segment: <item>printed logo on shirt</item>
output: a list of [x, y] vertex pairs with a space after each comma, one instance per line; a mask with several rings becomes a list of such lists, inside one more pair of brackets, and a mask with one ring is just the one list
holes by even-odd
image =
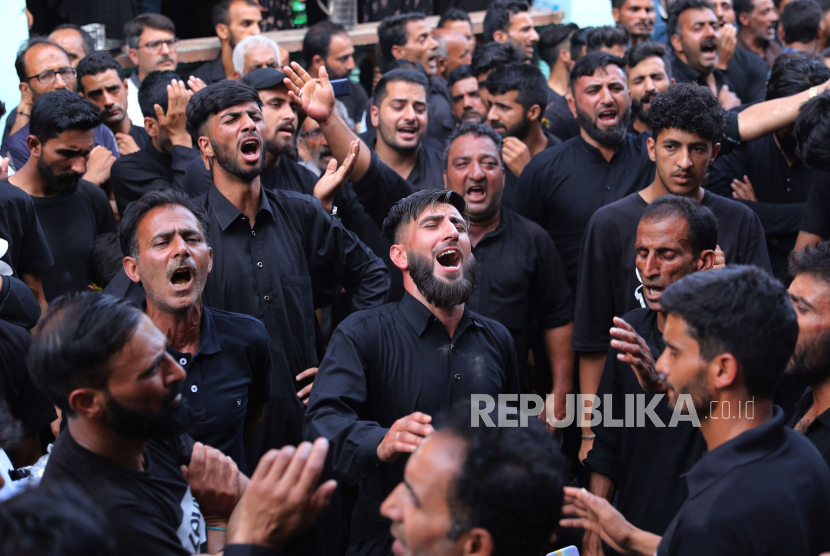
[[[10, 265], [0, 259], [0, 275], [7, 276], [12, 276], [14, 272]], [[8, 241], [4, 239], [0, 238], [0, 257], [5, 256], [8, 251], [9, 245]]]
[[635, 273], [640, 284], [634, 291], [634, 296], [636, 300], [640, 303], [640, 308], [648, 308], [643, 294], [643, 289], [642, 280], [639, 274], [639, 270], [635, 267]]
[[207, 540], [205, 526], [205, 522], [197, 501], [193, 497], [189, 486], [184, 495], [181, 503], [182, 513], [182, 522], [177, 531], [177, 535], [184, 549], [191, 554], [197, 554], [203, 552], [202, 546]]

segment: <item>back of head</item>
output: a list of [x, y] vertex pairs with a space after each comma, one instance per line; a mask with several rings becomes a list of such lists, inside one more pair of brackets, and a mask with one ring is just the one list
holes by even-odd
[[767, 83], [766, 100], [769, 100], [791, 96], [819, 85], [830, 79], [830, 69], [818, 58], [804, 53], [788, 52], [778, 56], [774, 63]]
[[446, 23], [452, 21], [464, 21], [469, 22], [472, 28], [472, 23], [469, 16], [466, 11], [462, 10], [458, 8], [449, 8], [441, 17], [437, 25], [437, 28], [443, 28]]
[[62, 24], [54, 28], [50, 34], [50, 36], [58, 31], [70, 29], [78, 33], [82, 39], [82, 43], [85, 56], [88, 56], [94, 52], [95, 52], [95, 42], [89, 33], [77, 25], [76, 24], [66, 23], [67, 24]]
[[457, 68], [450, 73], [447, 80], [447, 89], [451, 92], [453, 85], [459, 81], [466, 79], [470, 77], [474, 77], [471, 71], [471, 67], [468, 63]]
[[202, 127], [210, 117], [228, 108], [247, 102], [255, 102], [260, 108], [263, 106], [257, 91], [252, 87], [244, 82], [231, 80], [222, 80], [207, 87], [197, 92], [189, 101], [186, 109], [187, 121], [187, 131], [192, 137], [196, 138], [203, 134]]
[[815, 278], [820, 279], [826, 282], [830, 282], [830, 241], [823, 241], [812, 247], [808, 247], [803, 251], [793, 251], [790, 256], [789, 265], [789, 274], [794, 278], [801, 274], [805, 274]]
[[521, 49], [512, 43], [507, 43], [503, 44], [495, 42], [490, 42], [475, 49], [470, 65], [472, 73], [476, 77], [488, 72], [499, 66], [514, 63], [521, 63], [524, 59], [524, 55]]
[[180, 76], [174, 72], [170, 71], [155, 71], [148, 74], [142, 82], [138, 92], [139, 105], [143, 116], [156, 119], [156, 113], [153, 105], [159, 105], [166, 114], [168, 102], [167, 86], [174, 80], [179, 80]]
[[342, 25], [325, 20], [317, 23], [308, 29], [303, 40], [302, 51], [303, 58], [307, 67], [311, 66], [315, 55], [320, 56], [324, 61], [327, 58], [330, 46], [331, 40], [334, 35], [347, 33]]
[[489, 75], [485, 82], [489, 95], [499, 95], [514, 91], [518, 91], [516, 99], [523, 107], [526, 112], [534, 105], [538, 105], [540, 109], [540, 121], [549, 99], [549, 89], [546, 79], [538, 68], [530, 64], [515, 63], [495, 68]]
[[105, 72], [110, 69], [115, 70], [120, 81], [124, 81], [124, 75], [122, 66], [107, 52], [96, 52], [87, 56], [80, 61], [77, 67], [77, 77], [78, 91], [82, 93], [83, 89], [82, 77], [87, 76], [93, 76]]
[[802, 105], [796, 120], [794, 132], [797, 143], [796, 153], [803, 163], [813, 169], [824, 171], [830, 171], [830, 92], [824, 92]]
[[668, 287], [661, 297], [661, 305], [668, 314], [679, 316], [686, 322], [690, 336], [698, 342], [702, 360], [709, 361], [720, 354], [729, 353], [738, 361], [744, 385], [749, 395], [768, 399], [772, 398], [795, 347], [798, 335], [798, 323], [786, 290], [782, 284], [765, 271], [753, 266], [730, 265], [723, 269], [691, 274]]
[[587, 40], [588, 36], [593, 29], [593, 27], [586, 27], [581, 29], [580, 29], [573, 34], [570, 39], [570, 45], [571, 59], [575, 62], [581, 58], [584, 54], [583, 50], [587, 48]]
[[783, 38], [784, 42], [789, 44], [794, 42], [805, 43], [809, 43], [816, 39], [821, 24], [822, 12], [821, 8], [815, 0], [792, 0], [785, 7], [781, 15], [781, 19], [780, 24], [783, 30]]
[[494, 555], [528, 555], [540, 553], [557, 527], [564, 496], [564, 462], [557, 445], [537, 419], [529, 419], [527, 427], [471, 427], [471, 406], [461, 404], [448, 416], [437, 419], [437, 434], [450, 434], [464, 442], [466, 454], [460, 470], [446, 496], [453, 522], [448, 535], [453, 541], [472, 528], [483, 528], [489, 532], [494, 542]]
[[26, 53], [33, 48], [42, 48], [46, 46], [53, 47], [61, 51], [69, 58], [68, 53], [58, 44], [44, 37], [33, 37], [33, 38], [23, 41], [17, 52], [15, 60], [15, 66], [16, 72], [21, 83], [26, 82], [28, 77], [34, 77], [28, 75], [25, 58]]
[[695, 199], [680, 195], [664, 195], [659, 197], [646, 207], [639, 221], [661, 221], [668, 218], [677, 217], [683, 218], [688, 226], [688, 233], [687, 238], [692, 247], [692, 252], [695, 257], [705, 250], [715, 250], [717, 246], [718, 232], [718, 224], [717, 219], [712, 211]]
[[530, 11], [530, 4], [523, 0], [496, 0], [487, 9], [483, 24], [483, 35], [486, 42], [493, 41], [495, 32], [500, 31], [507, 32], [510, 26], [510, 19], [514, 14]]
[[547, 27], [540, 37], [538, 47], [539, 55], [549, 66], [553, 67], [557, 62], [560, 50], [565, 49], [569, 49], [569, 39], [580, 28], [574, 22], [567, 24], [555, 24]]
[[159, 14], [143, 14], [138, 16], [126, 24], [124, 28], [124, 33], [127, 44], [130, 48], [137, 48], [141, 35], [146, 28], [168, 31], [175, 35], [175, 24], [166, 16]]
[[29, 126], [29, 133], [35, 136], [42, 143], [54, 138], [66, 130], [92, 130], [101, 124], [100, 113], [95, 105], [89, 101], [68, 90], [55, 90], [42, 95], [34, 104], [31, 111]]
[[93, 242], [89, 257], [89, 276], [92, 285], [101, 290], [105, 289], [110, 282], [118, 273], [122, 267], [123, 259], [124, 258], [117, 234], [113, 233], [106, 233], [98, 236]]
[[[681, 31], [678, 27], [678, 20], [681, 14], [692, 9], [696, 10], [700, 9], [713, 10], [712, 5], [708, 0], [677, 0], [669, 7], [669, 16], [667, 24], [667, 31], [669, 39], [674, 33], [679, 35]], [[738, 20], [737, 7], [740, 0], [734, 0], [733, 4], [736, 11], [736, 21]]]
[[274, 41], [263, 35], [258, 34], [246, 37], [237, 43], [233, 50], [232, 57], [233, 65], [235, 70], [242, 76], [245, 65], [245, 58], [250, 51], [257, 48], [270, 49], [274, 55], [278, 67], [283, 67], [278, 45]]
[[669, 78], [671, 78], [671, 61], [664, 46], [658, 43], [651, 41], [645, 41], [632, 46], [626, 51], [625, 63], [629, 69], [636, 67], [639, 63], [646, 59], [654, 57], [658, 57], [662, 59], [666, 71]]
[[611, 48], [618, 46], [627, 47], [629, 40], [629, 34], [627, 28], [620, 26], [602, 26], [591, 29], [587, 34], [586, 49], [586, 53], [596, 52], [604, 48]]
[[501, 135], [495, 131], [492, 127], [481, 123], [471, 122], [465, 122], [454, 129], [446, 139], [443, 157], [445, 172], [448, 167], [449, 152], [453, 143], [459, 138], [464, 136], [471, 135], [478, 137], [485, 137], [491, 139], [498, 151], [500, 159], [502, 159], [502, 145], [503, 141]]
[[386, 97], [388, 86], [393, 83], [400, 82], [410, 83], [422, 86], [426, 94], [429, 89], [429, 83], [425, 74], [417, 70], [403, 69], [393, 69], [383, 75], [376, 85], [373, 94], [373, 98], [374, 106], [380, 107], [382, 102]]
[[626, 73], [625, 64], [621, 58], [604, 52], [592, 52], [580, 58], [574, 65], [570, 73], [570, 86], [572, 91], [577, 80], [582, 77], [593, 76], [596, 71], [600, 70], [607, 72], [608, 66], [616, 66]]
[[466, 210], [466, 203], [461, 195], [450, 190], [436, 189], [426, 189], [412, 194], [396, 202], [383, 222], [381, 233], [382, 237], [391, 245], [398, 244], [398, 233], [401, 227], [416, 220], [423, 210], [438, 203], [447, 203], [452, 205], [463, 215]]
[[214, 6], [211, 14], [212, 18], [212, 24], [214, 28], [219, 24], [230, 25], [230, 10], [232, 5], [236, 3], [242, 3], [259, 8], [259, 4], [253, 0], [223, 0]]
[[377, 29], [378, 37], [378, 46], [382, 57], [386, 63], [390, 63], [395, 58], [392, 54], [392, 46], [404, 46], [407, 41], [407, 36], [406, 25], [411, 21], [419, 21], [424, 20], [426, 16], [420, 12], [414, 12], [391, 16], [384, 18], [379, 25]]
[[128, 301], [93, 292], [86, 292], [61, 296], [52, 302], [36, 328], [27, 359], [30, 374], [37, 387], [48, 400], [70, 416], [74, 414], [69, 405], [69, 394], [79, 388], [106, 389], [111, 371], [111, 363], [133, 336], [142, 318], [142, 312]]
[[645, 118], [652, 129], [652, 134], [655, 140], [664, 129], [676, 129], [696, 134], [703, 139], [717, 143], [721, 141], [726, 128], [726, 113], [715, 96], [708, 87], [702, 87], [694, 83], [677, 83], [672, 85], [664, 92], [657, 95], [651, 102]]

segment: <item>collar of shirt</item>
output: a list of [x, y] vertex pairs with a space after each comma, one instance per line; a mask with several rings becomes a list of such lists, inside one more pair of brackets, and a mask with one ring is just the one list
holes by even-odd
[[[773, 40], [774, 41], [767, 41], [762, 58], [770, 69], [774, 61], [783, 51], [783, 46]], [[737, 35], [737, 47], [754, 54], [756, 54], [743, 39], [739, 32]]]
[[[813, 400], [812, 389], [808, 387], [796, 404], [793, 416], [788, 424], [789, 428], [794, 428], [799, 422], [813, 406]], [[830, 409], [826, 410], [817, 416], [807, 428], [805, 432], [806, 436], [821, 426], [830, 429]]]
[[[221, 343], [213, 320], [213, 316], [209, 308], [203, 305], [200, 326], [200, 346], [197, 354], [208, 355], [215, 354], [221, 352]], [[178, 363], [178, 358], [185, 354], [168, 346], [167, 351], [175, 355]], [[145, 315], [147, 310], [146, 298], [140, 306]]]
[[[404, 296], [399, 305], [399, 309], [409, 323], [413, 328], [419, 337], [422, 337], [432, 322], [437, 322], [446, 334], [446, 330], [440, 322], [422, 302], [417, 299], [408, 292], [405, 292]], [[471, 316], [469, 309], [465, 306], [461, 320], [456, 330], [455, 337], [459, 337], [472, 323], [481, 328], [483, 326], [475, 317]]]
[[600, 150], [586, 141], [580, 133], [577, 137], [577, 140], [589, 154], [589, 155], [597, 158], [596, 165], [611, 165], [627, 150], [628, 146], [626, 139], [629, 134], [627, 132], [623, 137], [623, 138], [616, 146], [614, 155], [612, 156], [611, 160], [606, 160], [604, 156]]
[[[506, 233], [512, 222], [513, 217], [513, 213], [502, 205], [501, 210], [500, 222], [496, 228], [488, 232], [483, 236], [482, 236], [477, 245], [481, 245], [486, 240], [491, 240], [497, 238], [503, 234]], [[472, 251], [476, 251], [474, 247]]]
[[[208, 199], [211, 207], [223, 232], [237, 219], [244, 216], [240, 210], [236, 207], [213, 185], [208, 192]], [[260, 200], [259, 207], [257, 211], [258, 216], [263, 210], [267, 211], [273, 219], [275, 216], [266, 194], [266, 190], [260, 186]]]
[[780, 446], [785, 440], [784, 428], [785, 418], [782, 408], [775, 406], [772, 418], [762, 425], [742, 433], [736, 437], [704, 455], [702, 459], [686, 474], [689, 495], [688, 499], [692, 499], [699, 495], [714, 484], [732, 469], [754, 462], [768, 455]]
[[[693, 82], [705, 87], [708, 87], [706, 80], [700, 73], [685, 63], [673, 52], [670, 55], [672, 68], [675, 78], [679, 77], [678, 82]], [[723, 73], [718, 69], [714, 69], [712, 73], [715, 78], [717, 90], [720, 91], [725, 83]]]
[[139, 81], [137, 73], [137, 67], [136, 70], [131, 74], [130, 79], [131, 83], [135, 86], [137, 91], [140, 87], [141, 82]]

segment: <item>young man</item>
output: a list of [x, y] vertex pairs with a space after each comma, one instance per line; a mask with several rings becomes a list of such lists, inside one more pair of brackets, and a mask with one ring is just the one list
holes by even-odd
[[9, 179], [9, 183], [21, 189], [31, 196], [55, 262], [53, 266], [40, 272], [46, 301], [50, 301], [63, 294], [86, 290], [89, 283], [89, 254], [95, 238], [102, 234], [116, 231], [116, 224], [108, 198], [101, 188], [82, 179], [86, 169], [86, 160], [93, 147], [95, 128], [100, 125], [99, 111], [93, 104], [70, 91], [62, 90], [44, 94], [33, 106], [27, 141], [30, 157], [26, 164]]
[[618, 26], [602, 26], [588, 29], [586, 36], [586, 53], [597, 52], [604, 52], [611, 54], [623, 59], [630, 42], [628, 32], [625, 28]]
[[779, 14], [772, 0], [732, 0], [738, 26], [737, 47], [758, 54], [766, 63], [770, 70], [776, 58], [782, 51], [782, 47], [776, 40], [776, 29], [779, 19]]
[[487, 9], [483, 24], [483, 34], [486, 42], [493, 41], [500, 43], [512, 43], [521, 49], [528, 61], [533, 58], [535, 46], [539, 39], [539, 35], [535, 30], [533, 20], [530, 15], [530, 4], [522, 0], [496, 0]]
[[642, 133], [651, 131], [646, 114], [652, 100], [659, 94], [667, 90], [674, 80], [671, 76], [671, 64], [664, 47], [656, 43], [648, 41], [631, 47], [625, 59], [628, 76], [628, 85], [631, 95], [631, 104], [632, 116], [629, 131], [635, 133]]
[[543, 122], [546, 129], [555, 129], [563, 133], [562, 137], [554, 131], [550, 131], [563, 141], [579, 134], [579, 125], [573, 116], [568, 105], [567, 98], [570, 93], [569, 78], [571, 69], [575, 62], [571, 54], [571, 37], [579, 29], [576, 24], [561, 25], [556, 24], [547, 28], [541, 37], [539, 44], [539, 56], [550, 66], [550, 76], [548, 80], [548, 85], [550, 89], [549, 98], [549, 104], [544, 113]]
[[482, 98], [486, 106], [487, 102], [486, 89], [483, 84], [490, 72], [496, 68], [507, 64], [524, 62], [524, 56], [521, 49], [512, 43], [506, 43], [490, 42], [477, 49], [474, 54], [470, 67], [471, 72], [478, 81]]
[[821, 27], [821, 9], [815, 0], [791, 0], [781, 14], [779, 35], [784, 46], [783, 52], [790, 52], [794, 51], [812, 54], [816, 53]]
[[612, 0], [611, 4], [612, 8], [612, 16], [616, 24], [622, 26], [628, 31], [631, 42], [631, 46], [651, 40], [651, 36], [653, 31], [656, 18], [656, 13], [653, 0]]
[[457, 123], [482, 123], [486, 121], [488, 111], [480, 94], [478, 81], [472, 73], [469, 64], [458, 68], [451, 73], [448, 80], [448, 87], [451, 96], [453, 116]]
[[208, 85], [223, 79], [234, 79], [236, 71], [233, 62], [233, 51], [237, 44], [246, 37], [253, 35], [260, 34], [260, 25], [262, 18], [262, 12], [258, 3], [253, 0], [222, 0], [213, 7], [212, 20], [215, 31], [220, 40], [221, 50], [217, 58], [204, 64], [193, 73], [193, 77], [197, 77]]
[[469, 47], [469, 51], [472, 56], [476, 47], [476, 39], [473, 30], [472, 23], [469, 16], [465, 11], [458, 8], [448, 8], [440, 18], [436, 28], [442, 28], [452, 30], [464, 36], [468, 43]]
[[770, 552], [804, 556], [830, 551], [830, 533], [823, 518], [830, 510], [830, 471], [813, 445], [801, 434], [786, 428], [782, 409], [773, 406], [772, 397], [796, 345], [799, 330], [796, 317], [783, 286], [762, 269], [740, 266], [688, 275], [664, 290], [659, 302], [667, 315], [663, 333], [666, 349], [649, 373], [667, 393], [672, 407], [684, 406], [688, 418], [699, 423], [708, 453], [685, 474], [688, 495], [662, 538], [631, 525], [608, 501], [579, 489], [565, 487], [564, 515], [573, 516], [560, 522], [564, 526], [578, 526], [593, 531], [621, 553], [669, 555], [722, 553], [739, 556]]
[[439, 45], [436, 51], [436, 64], [437, 66], [436, 77], [443, 79], [446, 82], [451, 72], [461, 66], [470, 63], [472, 54], [469, 49], [469, 44], [463, 36], [453, 31], [439, 28], [433, 31], [433, 37]]

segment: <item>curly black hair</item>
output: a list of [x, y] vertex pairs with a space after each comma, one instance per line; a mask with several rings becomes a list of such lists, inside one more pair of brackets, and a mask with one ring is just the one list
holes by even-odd
[[670, 128], [678, 129], [699, 135], [701, 137], [714, 143], [720, 142], [726, 129], [726, 112], [710, 89], [691, 83], [680, 83], [672, 85], [664, 92], [656, 96], [651, 102], [645, 117], [652, 130], [655, 140], [663, 130]]

